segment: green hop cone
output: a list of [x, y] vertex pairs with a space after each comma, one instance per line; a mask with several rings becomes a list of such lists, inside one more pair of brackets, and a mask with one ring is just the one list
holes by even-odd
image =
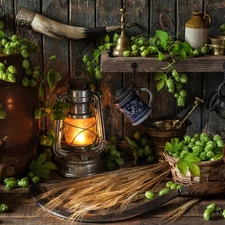
[[170, 189], [168, 188], [164, 188], [159, 191], [159, 196], [162, 196], [169, 193]]
[[27, 176], [30, 180], [31, 179], [35, 176], [34, 173], [30, 172], [27, 174]]
[[216, 141], [221, 140], [221, 136], [219, 134], [215, 134], [213, 137], [213, 141]]
[[14, 74], [9, 73], [7, 79], [9, 82], [14, 83], [16, 82], [16, 78], [15, 78]]
[[0, 119], [5, 119], [7, 115], [6, 114], [4, 110], [0, 109]]
[[146, 191], [145, 194], [145, 196], [146, 198], [151, 200], [155, 198], [155, 194], [154, 193], [150, 191]]
[[183, 83], [187, 83], [188, 82], [188, 78], [187, 75], [182, 73], [180, 77], [180, 82]]
[[5, 71], [6, 67], [5, 69], [5, 64], [1, 62], [0, 63], [0, 70]]
[[169, 90], [170, 89], [175, 89], [175, 85], [173, 80], [171, 79], [167, 79], [166, 84]]
[[145, 50], [141, 52], [141, 56], [143, 57], [147, 57], [149, 54], [149, 53], [148, 49], [145, 49]]
[[127, 50], [123, 52], [123, 56], [125, 57], [129, 57], [131, 55], [131, 51], [129, 50]]
[[28, 58], [29, 56], [29, 51], [28, 53], [27, 49], [23, 49], [21, 52], [22, 57], [24, 58]]
[[30, 63], [28, 59], [24, 59], [22, 62], [22, 66], [24, 69], [28, 69], [30, 67]]
[[150, 146], [148, 145], [147, 144], [144, 148], [144, 152], [145, 156], [149, 156], [152, 155], [152, 150]]
[[124, 161], [123, 158], [119, 157], [118, 158], [117, 157], [115, 161], [117, 165], [121, 167], [122, 166], [124, 165]]
[[7, 191], [8, 190], [9, 191], [16, 188], [18, 184], [18, 182], [14, 180], [10, 181], [7, 182], [5, 187]]
[[25, 74], [28, 76], [32, 75], [32, 73], [33, 73], [31, 68], [27, 68], [26, 70], [25, 68]]
[[137, 150], [137, 153], [138, 157], [143, 157], [144, 155], [144, 149], [140, 148]]
[[2, 39], [1, 43], [3, 46], [7, 46], [5, 45], [9, 42], [5, 39]]
[[54, 75], [54, 77], [57, 82], [61, 80], [61, 76], [59, 72], [55, 72]]
[[211, 209], [215, 211], [217, 207], [215, 203], [213, 203], [209, 205], [205, 208], [207, 209]]
[[220, 27], [220, 31], [224, 36], [225, 34], [225, 24], [222, 24]]
[[175, 183], [171, 181], [167, 181], [169, 182], [166, 182], [166, 188], [170, 189], [171, 185]]
[[11, 39], [14, 43], [15, 42], [19, 40], [18, 36], [15, 34], [11, 37]]
[[177, 105], [180, 106], [185, 106], [185, 101], [184, 97], [180, 96], [179, 96], [177, 100]]
[[200, 55], [200, 54], [199, 50], [195, 49], [193, 52], [193, 56], [196, 57]]
[[29, 82], [29, 86], [31, 87], [35, 87], [37, 84], [37, 80], [32, 78]]
[[203, 55], [207, 55], [205, 54], [209, 53], [209, 48], [205, 46], [204, 46], [200, 48], [200, 53]]
[[41, 74], [42, 73], [38, 70], [34, 70], [32, 73], [32, 77], [36, 79], [38, 79], [38, 78]]
[[133, 45], [132, 44], [131, 49], [134, 51], [138, 50], [138, 46], [137, 45]]
[[185, 98], [187, 94], [188, 93], [184, 90], [181, 90], [179, 93], [181, 97]]
[[87, 64], [88, 61], [90, 61], [89, 57], [86, 53], [83, 57], [83, 59], [82, 59], [85, 64]]
[[29, 186], [29, 181], [21, 179], [22, 180], [18, 180], [18, 187], [24, 188]]
[[5, 24], [4, 21], [0, 21], [0, 29], [4, 29], [5, 28]]
[[95, 70], [95, 78], [99, 80], [103, 78], [103, 75], [101, 71], [99, 70]]
[[214, 212], [215, 211], [211, 208], [207, 208], [204, 212], [203, 216], [205, 220], [210, 220]]
[[141, 138], [141, 133], [138, 131], [137, 130], [134, 134], [134, 138], [137, 140], [140, 140]]
[[53, 55], [48, 58], [51, 60], [56, 60], [57, 56], [56, 58], [56, 55]]
[[172, 190], [177, 190], [178, 186], [178, 184], [174, 183], [170, 186], [171, 191]]
[[0, 204], [0, 212], [7, 212], [8, 210], [8, 206], [5, 204]]
[[222, 212], [222, 215], [224, 219], [225, 217], [225, 208]]
[[148, 155], [150, 156], [147, 156], [147, 162], [152, 163], [154, 163], [156, 161], [156, 157], [152, 155]]
[[148, 138], [144, 137], [142, 137], [141, 140], [141, 144], [142, 146], [146, 146], [148, 143]]
[[34, 176], [32, 179], [33, 184], [34, 183], [38, 183], [40, 181], [40, 177], [38, 176]]
[[14, 177], [8, 177], [4, 179], [4, 183], [5, 185], [9, 182], [13, 181], [17, 181], [18, 180]]
[[16, 66], [10, 65], [7, 69], [7, 71], [13, 74], [17, 73], [17, 71], [15, 67]]

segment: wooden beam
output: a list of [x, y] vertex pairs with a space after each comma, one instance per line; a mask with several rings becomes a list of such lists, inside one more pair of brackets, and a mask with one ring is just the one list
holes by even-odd
[[[105, 51], [101, 56], [101, 71], [105, 73], [110, 72], [118, 73], [127, 72], [132, 72], [131, 63], [136, 62], [138, 66], [137, 67], [136, 72], [147, 72], [145, 73], [154, 72], [160, 72], [167, 71], [164, 68], [168, 66], [169, 61], [158, 61], [157, 56], [151, 57], [109, 57]], [[225, 56], [205, 55], [203, 56], [188, 58], [182, 61], [178, 59], [176, 63], [173, 66], [173, 68], [180, 72], [224, 72], [223, 64], [225, 63]]]

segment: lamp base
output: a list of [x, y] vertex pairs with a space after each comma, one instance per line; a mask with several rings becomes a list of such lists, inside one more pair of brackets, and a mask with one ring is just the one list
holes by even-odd
[[69, 178], [78, 178], [87, 176], [99, 173], [101, 170], [102, 164], [101, 160], [100, 155], [99, 155], [92, 157], [91, 157], [87, 160], [82, 160], [78, 157], [80, 156], [72, 155], [67, 156], [61, 158], [57, 157], [55, 158], [56, 162], [56, 165], [58, 169], [58, 171], [57, 171], [59, 175]]

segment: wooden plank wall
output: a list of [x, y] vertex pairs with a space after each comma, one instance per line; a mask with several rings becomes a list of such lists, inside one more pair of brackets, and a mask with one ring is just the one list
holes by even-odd
[[[180, 39], [184, 39], [184, 24], [192, 15], [192, 11], [199, 10], [203, 10], [211, 15], [213, 19], [212, 27], [211, 31], [213, 35], [217, 33], [221, 24], [225, 23], [225, 3], [221, 0], [171, 0], [167, 1], [163, 0], [87, 0], [36, 0], [32, 1], [26, 0], [0, 0], [2, 12], [5, 14], [8, 28], [22, 37], [26, 37], [35, 41], [39, 44], [41, 50], [41, 54], [32, 60], [39, 63], [47, 71], [52, 65], [46, 66], [50, 55], [57, 55], [57, 62], [54, 68], [62, 74], [63, 78], [56, 90], [45, 97], [52, 102], [55, 100], [55, 94], [65, 92], [67, 88], [67, 80], [72, 77], [78, 76], [82, 73], [84, 66], [82, 62], [83, 54], [89, 52], [91, 55], [97, 44], [103, 41], [105, 37], [99, 37], [95, 39], [90, 39], [74, 41], [61, 41], [53, 39], [30, 30], [18, 29], [15, 25], [15, 15], [18, 9], [23, 6], [54, 20], [67, 24], [80, 27], [95, 27], [119, 24], [121, 15], [119, 10], [122, 6], [126, 8], [126, 22], [135, 22], [137, 26], [126, 30], [129, 36], [144, 34], [154, 35], [156, 29], [162, 29], [166, 31], [171, 35], [175, 35]], [[189, 74], [189, 84], [185, 87], [188, 93], [187, 100], [187, 104], [185, 108], [177, 108], [173, 97], [164, 90], [158, 93], [156, 90], [156, 83], [154, 79], [155, 74], [136, 74], [136, 82], [138, 86], [150, 88], [154, 96], [152, 105], [154, 109], [150, 117], [158, 117], [176, 115], [183, 115], [192, 104], [195, 96], [206, 99], [218, 86], [223, 81], [223, 73], [206, 73], [204, 74], [198, 73]], [[114, 95], [117, 89], [123, 87], [128, 88], [130, 84], [131, 73], [124, 74], [106, 73], [103, 80], [97, 82], [97, 89], [102, 92], [102, 103], [105, 121], [106, 135], [117, 133], [121, 139], [125, 134], [131, 137], [136, 130], [144, 130], [142, 126], [133, 127], [114, 106]], [[193, 124], [188, 129], [189, 133], [201, 132], [203, 128], [207, 126], [211, 132], [224, 134], [224, 120], [220, 119], [214, 112], [208, 112], [203, 105], [195, 110], [195, 112], [189, 117]], [[47, 120], [47, 126], [49, 127], [53, 124]]]

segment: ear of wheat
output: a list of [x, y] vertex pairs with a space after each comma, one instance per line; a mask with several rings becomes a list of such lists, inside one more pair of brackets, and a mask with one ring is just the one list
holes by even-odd
[[170, 174], [170, 169], [167, 162], [155, 164], [145, 166], [141, 166], [129, 168], [123, 168], [116, 171], [104, 173], [68, 181], [54, 185], [54, 188], [50, 187], [46, 192], [38, 196], [37, 200], [45, 199], [49, 199], [49, 200], [44, 207], [51, 211], [59, 207], [63, 207], [70, 210], [72, 213], [69, 219], [74, 220], [79, 220], [84, 216], [90, 212], [111, 208], [112, 208], [115, 213], [120, 213], [132, 202], [139, 200], [144, 197], [145, 191], [149, 190], [154, 191], [158, 184]]

